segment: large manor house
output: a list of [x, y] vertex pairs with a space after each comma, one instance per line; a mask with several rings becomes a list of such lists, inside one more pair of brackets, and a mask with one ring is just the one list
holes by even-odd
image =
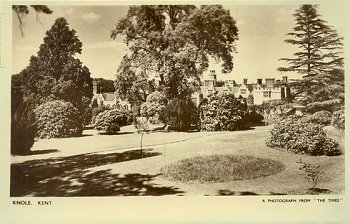
[[205, 98], [212, 94], [222, 93], [233, 93], [237, 97], [241, 96], [247, 99], [248, 104], [260, 105], [264, 102], [272, 100], [277, 100], [284, 99], [290, 95], [289, 79], [284, 75], [282, 80], [275, 80], [275, 78], [266, 78], [264, 83], [262, 78], [257, 79], [255, 83], [249, 83], [248, 85], [248, 81], [245, 77], [242, 84], [237, 84], [235, 80], [226, 80], [220, 85], [218, 85], [217, 77], [214, 70], [210, 70], [209, 78], [203, 80], [203, 82], [198, 93], [193, 94], [192, 99], [197, 105]]
[[[260, 105], [264, 102], [272, 100], [280, 100], [288, 97], [291, 92], [289, 85], [289, 83], [296, 81], [294, 80], [288, 80], [288, 76], [283, 76], [281, 81], [274, 78], [266, 78], [263, 82], [263, 79], [259, 78], [254, 82], [248, 83], [248, 81], [245, 77], [242, 84], [237, 84], [235, 80], [226, 80], [223, 82], [218, 81], [215, 70], [211, 70], [208, 78], [202, 80], [202, 84], [199, 91], [192, 95], [192, 100], [197, 106], [205, 98], [213, 94], [233, 93], [237, 97], [241, 96], [247, 99], [248, 104]], [[99, 90], [98, 83], [94, 82], [94, 86], [93, 90], [94, 96], [100, 106], [102, 103], [107, 109], [118, 108], [118, 109], [131, 110], [131, 105], [126, 101], [124, 101], [117, 97], [114, 92], [101, 93]]]

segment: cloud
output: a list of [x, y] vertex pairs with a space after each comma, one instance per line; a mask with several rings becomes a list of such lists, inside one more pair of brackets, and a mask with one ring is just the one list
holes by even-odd
[[86, 21], [89, 22], [94, 22], [100, 19], [101, 17], [102, 16], [93, 12], [86, 12], [82, 14], [81, 18]]
[[103, 42], [98, 42], [86, 44], [83, 48], [88, 49], [100, 49], [115, 48], [119, 48], [126, 49], [126, 45], [123, 43], [115, 41], [101, 41]]
[[[57, 11], [57, 16], [62, 17], [66, 17], [70, 16], [74, 13], [74, 9], [70, 7], [69, 8], [65, 7], [61, 7], [60, 10]], [[56, 13], [56, 11], [53, 12]]]

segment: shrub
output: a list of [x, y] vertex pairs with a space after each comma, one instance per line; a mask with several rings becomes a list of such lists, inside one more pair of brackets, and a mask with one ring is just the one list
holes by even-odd
[[246, 116], [246, 119], [245, 119], [248, 123], [253, 125], [257, 124], [261, 124], [264, 118], [261, 114], [258, 113], [254, 110], [250, 111], [249, 112]]
[[30, 153], [30, 148], [33, 146], [36, 133], [35, 117], [33, 112], [30, 106], [26, 103], [22, 103], [12, 115], [11, 120], [11, 154], [18, 155], [22, 155]]
[[229, 131], [242, 129], [246, 127], [247, 117], [248, 112], [246, 103], [241, 99], [235, 98], [233, 94], [223, 94], [221, 95], [211, 95], [208, 99], [203, 101], [200, 106], [200, 126], [201, 130], [206, 131]]
[[299, 170], [304, 170], [306, 175], [305, 178], [310, 182], [312, 182], [312, 188], [316, 188], [317, 185], [319, 180], [320, 180], [323, 173], [323, 172], [320, 171], [320, 165], [316, 165], [318, 166], [309, 163], [303, 162], [301, 159], [296, 163], [300, 164]]
[[107, 134], [116, 134], [119, 130], [120, 132], [120, 127], [127, 125], [128, 119], [127, 115], [118, 111], [119, 110], [106, 110], [98, 115], [96, 118], [95, 129], [99, 131], [103, 131]]
[[304, 118], [306, 119], [303, 119], [307, 122], [310, 122], [323, 125], [327, 125], [331, 124], [332, 118], [332, 114], [328, 111], [323, 110], [321, 111], [315, 112], [315, 113]]
[[20, 75], [16, 74], [11, 77], [11, 137], [10, 142], [11, 146], [11, 154], [16, 155], [24, 155], [29, 153], [32, 146], [33, 146], [36, 133], [36, 129], [35, 116], [33, 111], [34, 105], [33, 101], [29, 98], [24, 99], [22, 91], [22, 83], [25, 79]]
[[164, 123], [169, 125], [172, 130], [181, 131], [189, 130], [190, 129], [192, 124], [193, 124], [197, 125], [198, 121], [198, 112], [197, 108], [194, 104], [190, 99], [182, 99], [174, 98], [169, 101], [169, 102], [164, 109], [163, 115], [162, 113], [160, 117], [160, 118]]
[[159, 92], [160, 91], [155, 91], [147, 96], [146, 102], [143, 103], [140, 108], [140, 112], [141, 116], [147, 117], [150, 118], [150, 122], [153, 123], [159, 123], [160, 116], [163, 112], [165, 108], [167, 101], [167, 100], [163, 93]]
[[34, 104], [24, 101], [20, 88], [20, 81], [18, 76], [12, 76], [11, 93], [11, 154], [18, 155], [22, 155], [30, 153], [30, 149], [34, 143], [34, 140], [36, 133], [35, 117], [34, 115], [32, 105]]
[[288, 116], [276, 123], [269, 137], [266, 141], [267, 146], [272, 147], [280, 147], [292, 151], [296, 153], [303, 153], [311, 155], [336, 155], [340, 154], [339, 145], [337, 142], [332, 139], [328, 138], [322, 128], [322, 125], [313, 123], [306, 123], [301, 120], [299, 116]]
[[332, 122], [331, 122], [333, 126], [340, 130], [345, 130], [345, 111], [343, 106], [342, 109], [335, 112], [334, 112], [332, 120]]
[[59, 100], [50, 101], [39, 106], [34, 110], [37, 121], [37, 127], [38, 129], [37, 136], [41, 138], [53, 138], [68, 137], [77, 136], [82, 134], [83, 127], [83, 123], [80, 112], [74, 107], [72, 103]]

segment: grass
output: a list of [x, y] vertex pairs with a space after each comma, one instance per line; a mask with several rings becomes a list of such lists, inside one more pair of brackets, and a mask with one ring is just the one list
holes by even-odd
[[192, 182], [192, 181], [204, 183], [205, 182], [225, 182], [239, 180], [243, 180], [272, 175], [280, 172], [284, 170], [285, 166], [280, 162], [269, 159], [265, 159], [246, 155], [212, 155], [210, 156], [200, 156], [179, 161], [180, 162], [173, 163], [161, 168], [161, 172], [165, 178], [172, 180], [184, 182]]

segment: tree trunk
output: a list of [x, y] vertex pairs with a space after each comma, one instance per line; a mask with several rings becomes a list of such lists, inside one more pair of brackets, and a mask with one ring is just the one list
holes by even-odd
[[142, 146], [143, 138], [144, 133], [141, 133], [141, 143], [140, 141], [141, 149], [140, 147], [141, 158], [143, 158], [143, 150]]

